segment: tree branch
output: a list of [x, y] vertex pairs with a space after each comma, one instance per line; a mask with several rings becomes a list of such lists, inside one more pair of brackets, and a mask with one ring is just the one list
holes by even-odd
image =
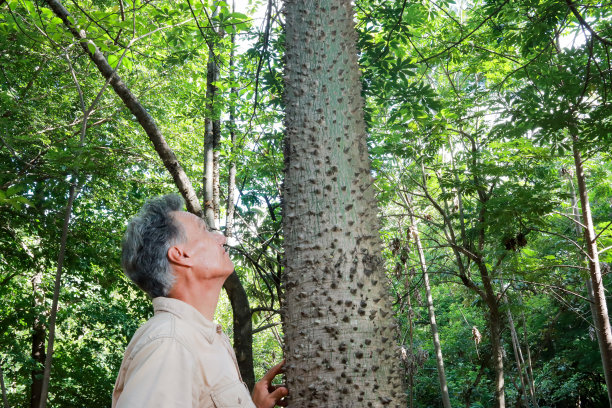
[[77, 29], [69, 20], [70, 15], [59, 0], [46, 0], [53, 11], [63, 22], [101, 73], [106, 79], [110, 79], [110, 83], [117, 94], [136, 118], [153, 144], [163, 163], [172, 176], [174, 181], [185, 200], [189, 211], [201, 217], [202, 210], [193, 187], [185, 172], [171, 148], [170, 148], [154, 120], [140, 102], [110, 65], [93, 41], [87, 39], [85, 31]]
[[277, 322], [275, 323], [267, 324], [267, 325], [259, 327], [255, 329], [253, 329], [252, 333], [254, 334], [268, 329], [279, 325], [281, 324]]
[[594, 241], [595, 242], [601, 235], [604, 231], [612, 225], [612, 221], [611, 221], [595, 236]]
[[585, 228], [587, 227], [575, 218], [571, 216], [569, 216], [561, 212], [557, 211], [553, 211], [553, 213], [560, 215], [567, 218], [576, 224], [583, 228]]
[[586, 28], [591, 34], [595, 38], [599, 41], [607, 46], [612, 46], [612, 41], [606, 39], [602, 37], [594, 30], [577, 10], [574, 3], [570, 0], [566, 0], [566, 3], [571, 11], [578, 20], [582, 26]]
[[499, 13], [504, 6], [509, 2], [509, 0], [505, 0], [492, 14], [488, 16], [482, 21], [471, 31], [458, 40], [459, 41], [454, 42], [443, 50], [433, 55], [419, 61], [416, 63], [423, 63], [442, 55], [451, 49], [459, 45], [477, 31], [489, 20]]
[[563, 234], [557, 233], [550, 231], [541, 230], [533, 227], [531, 227], [531, 230], [560, 237], [566, 240], [574, 245], [588, 260], [592, 261], [592, 259], [589, 255], [578, 243], [567, 236]]
[[612, 246], [609, 246], [602, 249], [603, 250], [598, 251], [598, 254], [601, 254], [610, 249], [612, 249]]

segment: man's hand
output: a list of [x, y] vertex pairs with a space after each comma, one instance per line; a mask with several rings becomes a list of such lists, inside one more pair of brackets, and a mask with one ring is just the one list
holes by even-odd
[[272, 408], [277, 405], [282, 406], [287, 406], [286, 401], [279, 401], [284, 397], [288, 395], [288, 389], [283, 386], [278, 386], [272, 385], [272, 381], [278, 374], [282, 372], [282, 367], [285, 361], [283, 361], [269, 370], [260, 381], [257, 382], [254, 387], [252, 397], [253, 401], [257, 408]]

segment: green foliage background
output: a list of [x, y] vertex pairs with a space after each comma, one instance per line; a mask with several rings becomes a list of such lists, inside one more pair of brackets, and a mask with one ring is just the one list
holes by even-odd
[[[355, 8], [370, 149], [379, 202], [389, 285], [401, 331], [398, 345], [406, 350], [406, 390], [416, 407], [442, 406], [422, 278], [414, 240], [410, 237], [411, 215], [417, 220], [428, 268], [453, 406], [489, 407], [494, 405], [494, 382], [486, 304], [461, 282], [444, 220], [469, 243], [484, 235], [482, 245], [495, 287], [507, 296], [501, 312], [512, 314], [525, 355], [529, 349], [539, 407], [606, 406], [606, 390], [584, 286], [586, 275], [584, 258], [571, 242], [584, 246], [571, 221], [572, 135], [579, 135], [577, 147], [583, 154], [599, 249], [612, 246], [611, 84], [612, 6], [604, 1], [582, 0], [569, 4], [551, 0], [416, 1], [358, 0]], [[0, 360], [9, 406], [28, 406], [32, 371], [41, 367], [31, 357], [33, 327], [38, 319], [45, 325], [50, 308], [63, 216], [71, 183], [81, 186], [72, 212], [60, 299], [49, 405], [59, 407], [108, 406], [123, 351], [136, 328], [152, 314], [150, 303], [122, 274], [119, 263], [120, 240], [127, 221], [147, 198], [177, 190], [142, 130], [109, 87], [104, 89], [91, 114], [83, 143], [78, 139], [82, 120], [79, 90], [88, 108], [103, 88], [104, 80], [45, 3], [37, 0], [0, 1]], [[278, 2], [251, 1], [247, 14], [234, 12], [224, 1], [213, 18], [213, 2], [111, 2], [104, 0], [66, 3], [77, 24], [115, 66], [123, 55], [118, 72], [152, 115], [196, 187], [202, 178], [204, 118], [221, 118], [221, 195], [226, 198], [229, 162], [237, 162], [237, 215], [232, 255], [254, 310], [254, 349], [257, 378], [282, 357], [279, 317], [282, 246], [280, 187], [282, 180], [282, 97], [283, 19]], [[508, 405], [530, 406], [519, 380], [506, 316], [503, 340]], [[213, 111], [206, 110], [206, 72], [209, 47], [214, 47], [222, 70]], [[223, 296], [216, 317], [232, 337], [231, 306]], [[610, 287], [611, 250], [601, 254], [605, 286]], [[229, 108], [235, 109], [237, 142], [230, 141]], [[231, 34], [238, 37], [234, 69], [230, 69]], [[527, 243], [507, 250], [506, 242], [523, 233]], [[486, 203], [478, 198], [482, 189], [491, 192]], [[473, 281], [482, 285], [472, 265]], [[483, 339], [475, 341], [475, 328]]]

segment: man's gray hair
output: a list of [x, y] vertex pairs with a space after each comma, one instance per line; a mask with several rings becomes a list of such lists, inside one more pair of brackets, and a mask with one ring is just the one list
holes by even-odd
[[167, 257], [168, 248], [177, 243], [184, 242], [185, 234], [181, 224], [173, 218], [172, 212], [181, 210], [183, 206], [183, 199], [177, 195], [166, 195], [148, 200], [138, 214], [129, 221], [122, 245], [122, 266], [126, 275], [144, 291], [152, 297], [167, 296], [175, 281], [175, 277]]

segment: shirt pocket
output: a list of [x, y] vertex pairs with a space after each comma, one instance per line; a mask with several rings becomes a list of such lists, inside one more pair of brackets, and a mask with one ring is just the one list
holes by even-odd
[[233, 408], [254, 407], [251, 397], [246, 386], [243, 382], [238, 381], [219, 387], [211, 392], [211, 397], [216, 408]]

